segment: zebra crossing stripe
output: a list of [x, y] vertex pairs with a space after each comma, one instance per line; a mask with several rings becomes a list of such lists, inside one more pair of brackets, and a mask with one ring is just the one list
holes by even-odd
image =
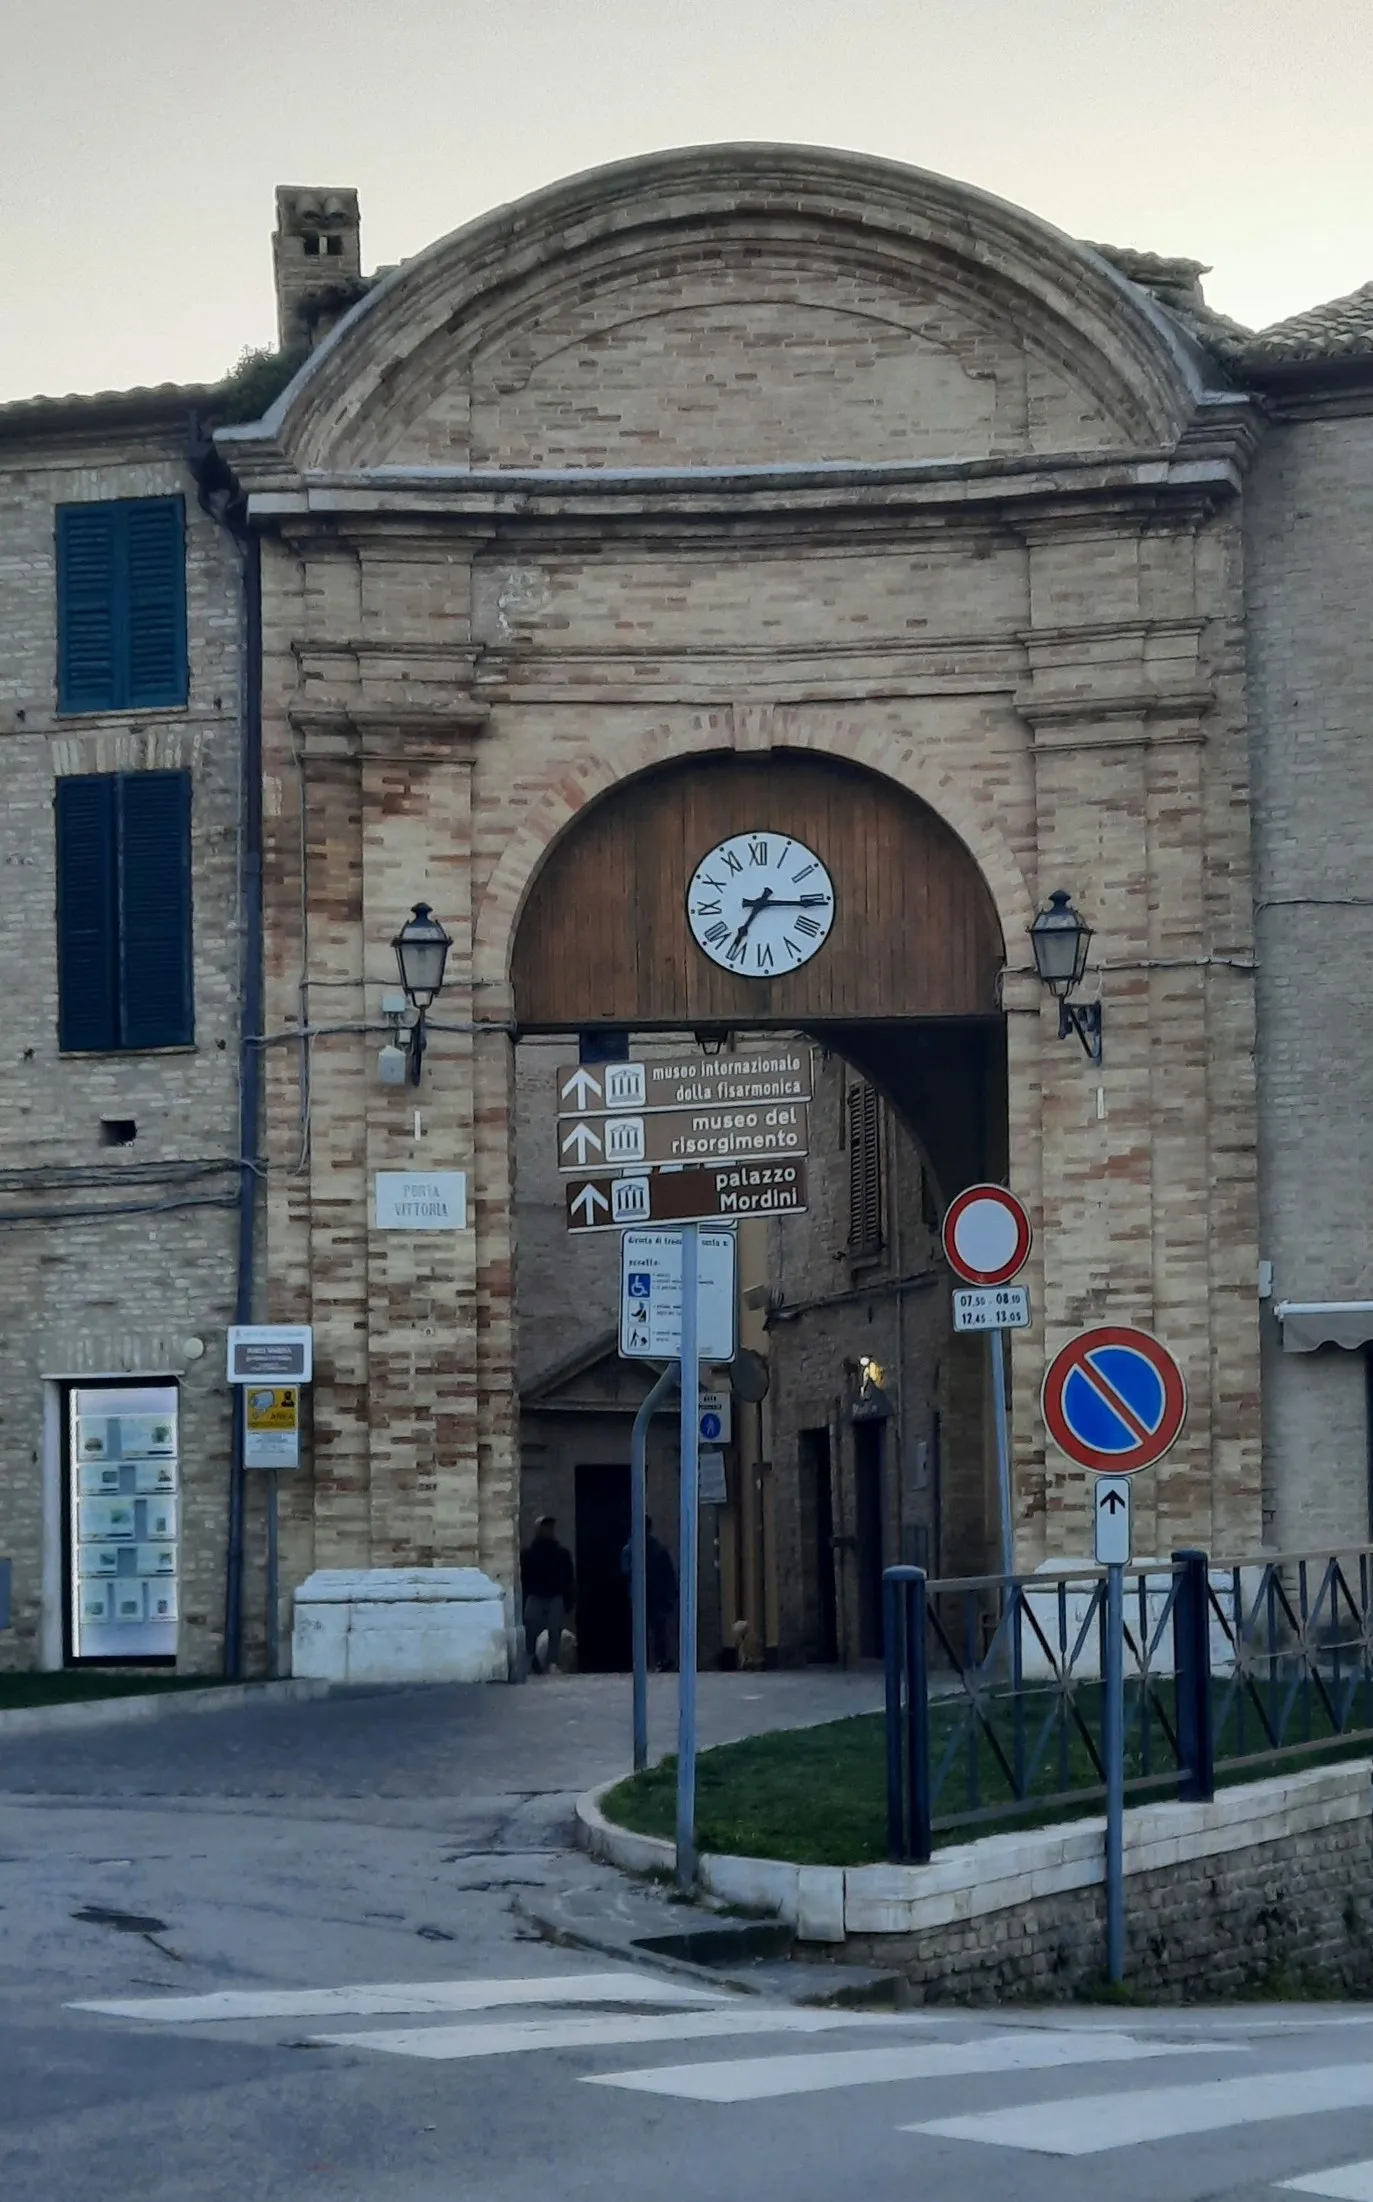
[[1329, 2198], [1331, 2202], [1373, 2202], [1373, 2160], [1366, 2160], [1323, 2172], [1304, 2175], [1282, 2182], [1282, 2187], [1302, 2193]]
[[737, 2103], [886, 2082], [951, 2078], [1101, 2063], [1129, 2062], [1166, 2056], [1192, 2056], [1212, 2046], [1192, 2043], [1142, 2043], [1128, 2036], [1077, 2032], [1027, 2032], [947, 2043], [926, 2043], [681, 2065], [587, 2076], [588, 2084], [717, 2103]]
[[1162, 2089], [1060, 2100], [906, 2125], [902, 2130], [1067, 2157], [1082, 2156], [1237, 2126], [1373, 2105], [1373, 2064], [1365, 2063], [1231, 2078]]
[[687, 2041], [769, 2033], [818, 2033], [843, 2028], [901, 2025], [889, 2015], [824, 2009], [768, 2008], [752, 2003], [708, 2011], [693, 2011], [654, 2016], [641, 2013], [315, 2035], [311, 2044], [375, 2051], [401, 2056], [446, 2060], [482, 2058], [525, 2052], [622, 2046], [661, 2041]]
[[504, 1979], [348, 1986], [333, 1989], [224, 1991], [199, 1995], [74, 2002], [65, 2007], [102, 2015], [176, 2025], [270, 2019], [399, 2015], [434, 2012], [473, 2012], [514, 2005], [625, 2004], [653, 2008], [705, 2007], [732, 2000], [724, 1994], [629, 1972]]

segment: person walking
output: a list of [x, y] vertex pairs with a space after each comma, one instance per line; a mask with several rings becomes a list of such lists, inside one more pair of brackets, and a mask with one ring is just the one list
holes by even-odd
[[[575, 1573], [571, 1554], [556, 1538], [556, 1518], [545, 1515], [536, 1522], [533, 1539], [521, 1554], [521, 1577], [526, 1650], [531, 1671], [537, 1675], [557, 1665], [563, 1630], [576, 1602]], [[539, 1635], [547, 1631], [547, 1669], [540, 1666], [537, 1653]]]
[[[668, 1549], [654, 1536], [651, 1516], [645, 1518], [645, 1598], [649, 1665], [658, 1672], [668, 1671], [672, 1663], [670, 1653], [670, 1620], [677, 1600], [678, 1582], [674, 1564]], [[621, 1556], [621, 1573], [632, 1582], [632, 1543], [626, 1543]]]

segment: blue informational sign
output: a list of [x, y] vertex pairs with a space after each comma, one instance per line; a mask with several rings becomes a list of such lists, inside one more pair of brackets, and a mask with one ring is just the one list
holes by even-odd
[[627, 1291], [630, 1296], [636, 1298], [646, 1298], [650, 1296], [652, 1281], [650, 1274], [639, 1272], [631, 1272], [627, 1281]]

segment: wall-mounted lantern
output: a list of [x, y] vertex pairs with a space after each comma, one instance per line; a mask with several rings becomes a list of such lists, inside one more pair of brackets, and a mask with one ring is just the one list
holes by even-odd
[[419, 1085], [426, 1042], [426, 1012], [442, 988], [451, 939], [425, 902], [416, 903], [411, 915], [393, 941], [402, 987], [416, 1013], [409, 1030], [407, 1057], [410, 1084]]
[[1052, 892], [1048, 907], [1038, 912], [1029, 930], [1036, 971], [1043, 984], [1059, 1002], [1059, 1039], [1075, 1033], [1091, 1063], [1099, 1065], [1102, 1059], [1102, 1011], [1100, 1002], [1073, 1004], [1069, 998], [1084, 976], [1093, 929], [1073, 906], [1066, 890]]

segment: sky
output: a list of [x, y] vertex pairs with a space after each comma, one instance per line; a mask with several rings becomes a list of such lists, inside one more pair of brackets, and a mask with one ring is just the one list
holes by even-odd
[[1373, 279], [1373, 0], [214, 0], [0, 0], [0, 398], [216, 378], [248, 348], [275, 342], [270, 243], [277, 183], [357, 186], [362, 198], [364, 266], [393, 263], [489, 208], [578, 170], [656, 148], [731, 140], [788, 140], [870, 152], [955, 176], [1020, 204], [1077, 236], [1208, 262], [1207, 297], [1238, 320], [1258, 327]]

